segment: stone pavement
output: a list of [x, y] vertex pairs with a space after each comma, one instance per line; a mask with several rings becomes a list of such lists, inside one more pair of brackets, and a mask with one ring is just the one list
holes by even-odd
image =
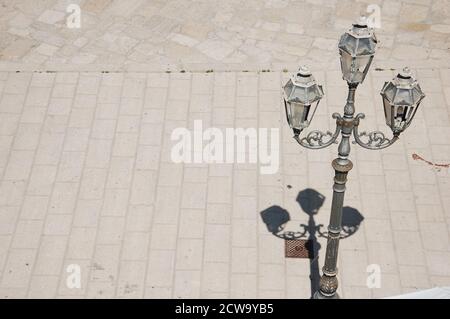
[[[299, 63], [316, 64], [322, 68], [335, 63], [337, 39], [351, 24], [359, 14], [366, 13], [369, 5], [376, 5], [378, 9], [371, 11], [371, 16], [379, 19], [381, 28], [377, 32], [380, 42], [375, 66], [383, 68], [399, 67], [403, 60], [409, 59], [415, 67], [432, 66], [448, 66], [450, 35], [450, 0], [303, 0], [190, 0], [130, 0], [124, 1], [102, 0], [49, 0], [41, 1], [15, 0], [3, 0], [0, 9], [0, 52], [1, 66], [10, 70], [41, 70], [104, 71], [132, 70], [161, 71], [170, 70], [205, 71], [211, 69], [217, 71], [270, 69], [279, 71], [285, 68], [297, 68]], [[80, 9], [80, 28], [68, 28], [66, 11], [71, 4], [78, 4]], [[70, 15], [69, 23], [74, 21]]]
[[[356, 109], [368, 115], [361, 125], [365, 130], [380, 129], [387, 132], [378, 91], [396, 73], [392, 69], [408, 64], [414, 71], [427, 95], [411, 126], [392, 147], [380, 152], [353, 147], [351, 157], [356, 166], [350, 173], [345, 203], [347, 231], [354, 233], [341, 241], [339, 260], [340, 295], [345, 298], [378, 298], [438, 286], [450, 286], [450, 178], [448, 165], [450, 161], [450, 90], [449, 47], [450, 4], [446, 1], [338, 1], [255, 1], [147, 1], [81, 1], [82, 28], [69, 30], [64, 24], [65, 1], [4, 1], [0, 11], [0, 297], [90, 298], [199, 298], [310, 298], [311, 278], [323, 264], [326, 242], [318, 231], [312, 231], [320, 245], [318, 263], [284, 257], [284, 241], [270, 233], [263, 215], [287, 211], [290, 219], [285, 230], [299, 231], [305, 227], [328, 225], [333, 171], [330, 165], [337, 147], [316, 151], [299, 148], [288, 130], [281, 102], [281, 86], [300, 63], [309, 63], [317, 80], [324, 85], [325, 94], [311, 127], [331, 130], [333, 112], [341, 112], [347, 91], [339, 70], [336, 40], [357, 14], [348, 8], [364, 9], [370, 2], [381, 5], [382, 30], [377, 33], [382, 43], [369, 76], [357, 92]], [[280, 168], [275, 175], [261, 175], [256, 164], [176, 164], [170, 159], [172, 130], [179, 127], [192, 128], [194, 120], [202, 120], [204, 127], [280, 128]], [[381, 270], [380, 288], [369, 288], [366, 282], [375, 268]], [[81, 287], [73, 287], [79, 269], [81, 277]]]
[[[3, 72], [1, 76], [1, 168], [0, 263], [2, 274], [0, 286], [1, 297], [283, 297], [308, 298], [310, 293], [309, 259], [284, 259], [284, 241], [269, 232], [259, 213], [274, 205], [282, 207], [290, 213], [289, 229], [298, 230], [309, 218], [296, 201], [299, 192], [310, 187], [326, 197], [313, 223], [328, 225], [332, 173], [330, 162], [336, 150], [306, 151], [298, 147], [286, 127], [281, 101], [280, 86], [288, 74], [277, 72], [251, 73], [58, 73]], [[450, 149], [449, 103], [442, 92], [450, 93], [450, 87], [442, 87], [440, 78], [450, 78], [450, 71], [418, 70], [428, 96], [413, 125], [392, 148], [382, 151], [354, 150], [355, 167], [350, 176], [346, 204], [364, 217], [356, 233], [342, 241], [340, 259], [342, 297], [382, 297], [434, 286], [450, 285], [449, 212], [449, 169], [433, 167], [411, 157], [415, 153], [432, 162], [448, 162]], [[175, 127], [190, 127], [194, 119], [202, 119], [205, 127], [276, 127], [282, 131], [280, 169], [276, 175], [260, 175], [256, 164], [175, 164], [170, 160], [171, 132]], [[368, 114], [367, 127], [384, 127], [379, 99], [372, 100], [383, 80], [392, 76], [390, 71], [373, 73], [357, 94], [358, 107]], [[345, 88], [343, 81], [338, 82], [339, 71], [315, 73], [326, 89], [326, 96], [316, 115], [314, 126], [328, 128], [328, 114], [340, 108]], [[81, 265], [82, 284], [80, 289], [67, 289], [67, 265]], [[366, 267], [377, 263], [381, 268], [381, 288], [368, 290]], [[324, 249], [319, 251], [319, 266], [323, 263]], [[440, 84], [433, 88], [426, 85], [432, 81]]]

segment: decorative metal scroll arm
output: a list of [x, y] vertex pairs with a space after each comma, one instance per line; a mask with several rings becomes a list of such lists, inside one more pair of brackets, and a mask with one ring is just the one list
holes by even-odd
[[[294, 139], [302, 146], [309, 149], [323, 149], [336, 142], [342, 127], [342, 117], [337, 113], [333, 113], [332, 116], [336, 121], [336, 129], [333, 135], [330, 131], [324, 132], [317, 130], [312, 131], [308, 133], [305, 137], [300, 137], [301, 130], [295, 132]], [[329, 136], [327, 140], [326, 138]]]
[[[385, 136], [383, 132], [379, 131], [366, 132], [364, 131], [359, 134], [358, 128], [360, 119], [365, 119], [365, 114], [359, 112], [354, 119], [353, 133], [355, 140], [353, 143], [356, 143], [363, 147], [367, 149], [373, 150], [377, 150], [387, 148], [399, 139], [399, 133], [394, 133], [394, 136], [390, 139]], [[368, 141], [362, 141], [366, 139]]]

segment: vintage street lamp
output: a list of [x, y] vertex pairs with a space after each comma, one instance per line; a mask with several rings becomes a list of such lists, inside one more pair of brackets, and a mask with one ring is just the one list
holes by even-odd
[[358, 21], [353, 24], [352, 28], [341, 36], [338, 46], [340, 55], [341, 68], [343, 75], [343, 79], [350, 83], [354, 83], [358, 84], [363, 82], [368, 71], [374, 56], [377, 40], [373, 31], [373, 30], [367, 27], [367, 22], [365, 17], [360, 17]]
[[420, 103], [425, 96], [416, 80], [412, 76], [409, 68], [405, 68], [391, 81], [385, 83], [380, 93], [383, 99], [383, 103], [386, 121], [386, 123], [391, 129], [394, 135], [397, 135], [404, 131], [410, 124], [417, 110]]
[[296, 135], [299, 135], [302, 130], [308, 126], [314, 115], [318, 105], [323, 95], [323, 91], [322, 86], [316, 84], [316, 82], [310, 71], [305, 67], [301, 67], [296, 75], [291, 78], [284, 87], [285, 109], [288, 123], [294, 131]]
[[381, 131], [365, 132], [359, 133], [358, 128], [361, 120], [365, 117], [364, 113], [360, 113], [354, 116], [355, 110], [354, 102], [357, 85], [364, 81], [375, 53], [375, 48], [377, 41], [372, 29], [367, 26], [366, 19], [362, 16], [355, 25], [340, 38], [339, 47], [342, 75], [348, 86], [348, 94], [343, 116], [337, 113], [331, 115], [336, 121], [335, 133], [313, 130], [304, 137], [299, 137], [302, 130], [309, 126], [319, 102], [323, 95], [322, 87], [318, 85], [306, 67], [300, 68], [298, 72], [284, 87], [284, 97], [287, 120], [294, 133], [294, 138], [301, 146], [311, 149], [321, 149], [336, 143], [340, 133], [341, 138], [338, 148], [338, 157], [331, 162], [335, 172], [328, 237], [323, 273], [320, 279], [319, 290], [315, 293], [314, 298], [338, 298], [336, 291], [338, 286], [337, 273], [337, 263], [339, 242], [342, 225], [342, 210], [348, 172], [352, 169], [353, 163], [349, 160], [350, 148], [350, 136], [354, 136], [354, 143], [371, 150], [377, 150], [385, 148], [393, 144], [410, 124], [422, 100], [425, 96], [420, 87], [408, 68], [404, 68], [393, 80], [385, 83], [381, 91], [386, 122], [393, 132], [393, 136], [390, 140]]

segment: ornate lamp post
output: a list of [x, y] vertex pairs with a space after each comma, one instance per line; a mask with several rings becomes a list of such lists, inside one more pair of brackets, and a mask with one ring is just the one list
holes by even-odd
[[338, 248], [341, 229], [343, 203], [348, 171], [352, 170], [353, 164], [349, 159], [350, 149], [350, 137], [353, 133], [354, 143], [371, 150], [377, 150], [385, 148], [393, 144], [410, 124], [422, 100], [425, 96], [418, 83], [413, 77], [409, 69], [405, 68], [392, 80], [385, 83], [381, 91], [386, 122], [393, 132], [393, 136], [390, 140], [381, 131], [365, 132], [358, 133], [359, 122], [366, 116], [362, 113], [355, 115], [355, 92], [358, 85], [364, 81], [374, 56], [377, 41], [372, 29], [368, 28], [365, 17], [361, 17], [341, 38], [339, 44], [340, 57], [342, 74], [348, 85], [348, 94], [347, 101], [344, 107], [344, 116], [334, 112], [332, 116], [336, 121], [336, 128], [334, 133], [314, 130], [304, 137], [300, 137], [302, 130], [309, 126], [319, 102], [323, 95], [322, 87], [316, 83], [314, 78], [306, 67], [301, 67], [298, 72], [283, 88], [287, 120], [294, 133], [294, 138], [301, 146], [311, 149], [320, 149], [325, 148], [335, 143], [340, 133], [341, 138], [338, 148], [338, 157], [331, 162], [335, 172], [330, 219], [328, 230], [328, 239], [323, 274], [319, 282], [320, 289], [315, 293], [314, 298], [338, 298], [336, 291], [338, 286], [337, 273], [337, 266]]

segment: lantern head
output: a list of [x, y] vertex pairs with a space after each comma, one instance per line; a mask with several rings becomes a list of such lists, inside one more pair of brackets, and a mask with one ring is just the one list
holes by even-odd
[[290, 126], [294, 131], [297, 136], [304, 128], [308, 127], [313, 117], [320, 100], [324, 96], [322, 86], [317, 84], [314, 78], [308, 68], [303, 65], [298, 71], [286, 84], [283, 88], [285, 108], [287, 120]]
[[417, 80], [413, 77], [409, 68], [405, 67], [397, 76], [390, 81], [385, 83], [380, 93], [382, 97], [386, 123], [397, 136], [407, 128], [410, 124], [415, 115], [420, 104], [425, 95], [422, 91]]
[[365, 17], [360, 17], [358, 21], [353, 24], [352, 28], [341, 36], [338, 46], [340, 54], [341, 69], [343, 75], [343, 79], [352, 84], [358, 84], [363, 82], [368, 72], [369, 68], [374, 56], [377, 42], [373, 29], [369, 28]]

